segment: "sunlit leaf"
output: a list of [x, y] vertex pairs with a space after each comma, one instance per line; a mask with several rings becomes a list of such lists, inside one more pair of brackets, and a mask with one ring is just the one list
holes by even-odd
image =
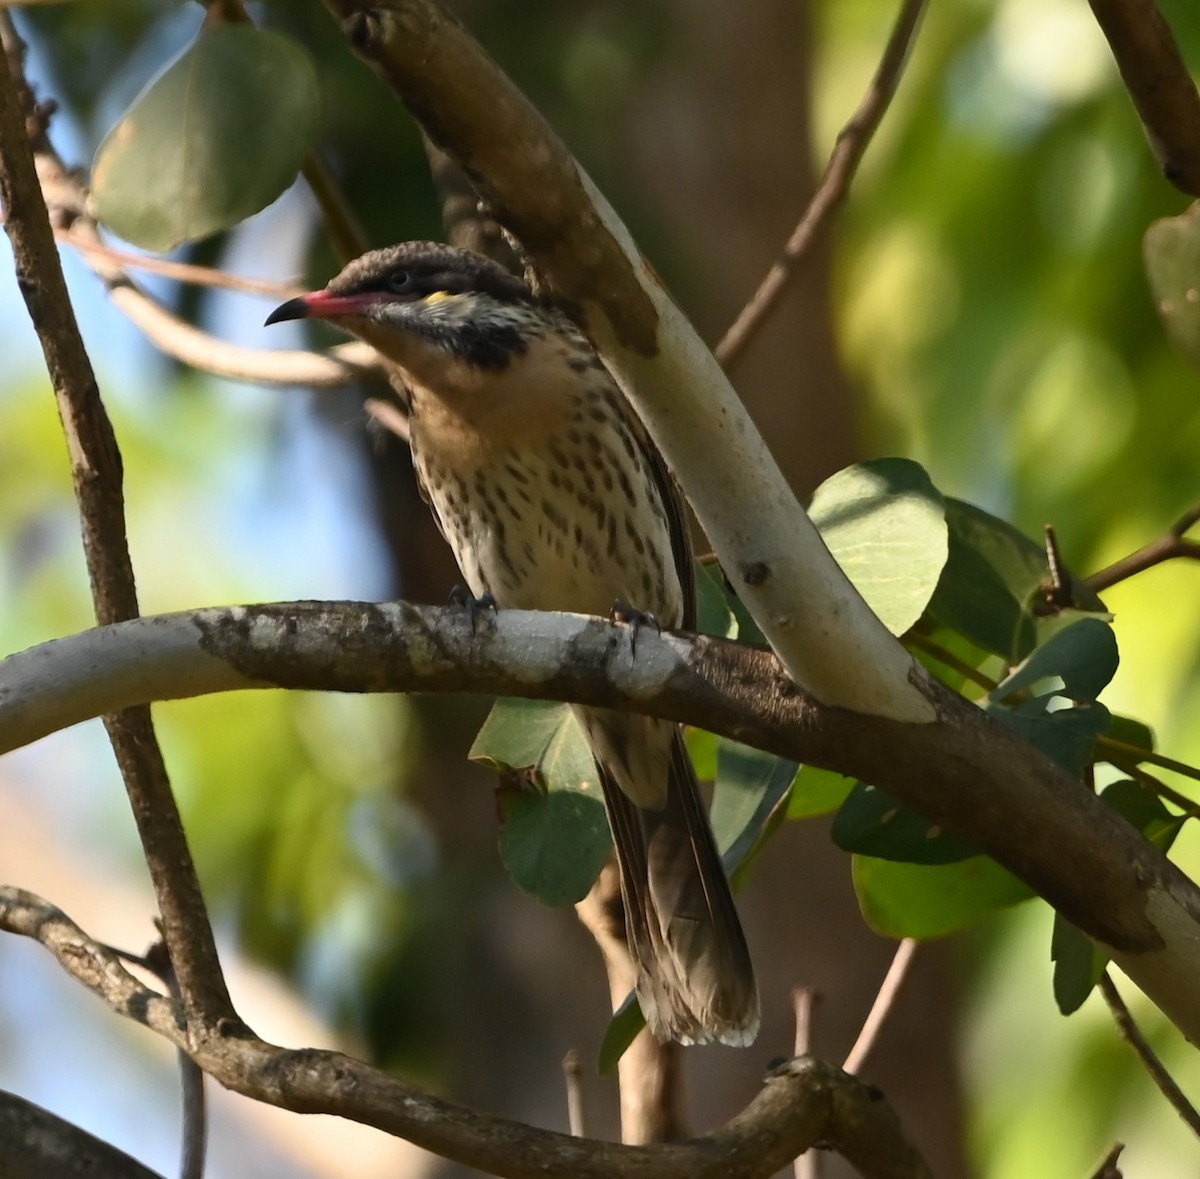
[[852, 466], [833, 475], [815, 490], [809, 513], [835, 559], [877, 615], [894, 635], [903, 634], [921, 615], [934, 592], [947, 558], [947, 532], [943, 500], [920, 465], [907, 459], [887, 458]]
[[809, 818], [831, 813], [843, 804], [855, 784], [855, 779], [817, 767], [805, 765], [801, 767], [795, 779], [788, 805], [788, 817], [794, 819]]
[[949, 865], [913, 865], [855, 855], [851, 872], [862, 913], [873, 929], [889, 937], [926, 939], [952, 933], [999, 909], [1015, 904], [1034, 895], [1030, 888], [988, 857], [980, 856]]
[[98, 219], [120, 236], [150, 250], [164, 251], [233, 226], [276, 199], [294, 179], [315, 133], [319, 108], [317, 75], [303, 50], [287, 37], [244, 25], [221, 25], [204, 30], [193, 44], [150, 84], [100, 144], [93, 166], [92, 184]]

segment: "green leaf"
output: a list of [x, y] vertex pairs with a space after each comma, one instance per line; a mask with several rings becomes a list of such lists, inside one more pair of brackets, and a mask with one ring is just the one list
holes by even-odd
[[715, 560], [710, 563], [697, 563], [695, 574], [697, 594], [697, 629], [699, 633], [724, 638], [737, 637], [737, 627], [728, 600], [730, 596], [725, 588], [723, 573]]
[[223, 25], [204, 30], [193, 44], [147, 87], [100, 145], [93, 166], [92, 186], [99, 220], [124, 239], [151, 250], [164, 251], [226, 229], [265, 207], [292, 183], [315, 134], [319, 109], [317, 76], [305, 53], [290, 38], [244, 25]]
[[[983, 707], [991, 716], [1014, 730], [1075, 775], [1094, 759], [1097, 738], [1108, 730], [1112, 718], [1105, 707], [1094, 700], [1111, 679], [1119, 662], [1115, 637], [1108, 623], [1085, 617], [1052, 635], [990, 693]], [[1032, 699], [1012, 700], [1018, 692], [1038, 692]], [[1068, 697], [1078, 702], [1074, 707], [1055, 707]]]
[[497, 790], [501, 822], [499, 842], [502, 861], [514, 882], [548, 906], [563, 906], [577, 903], [587, 894], [608, 857], [611, 844], [603, 801], [569, 789], [546, 793], [504, 785]]
[[953, 863], [979, 855], [978, 849], [966, 841], [932, 823], [912, 808], [873, 786], [858, 783], [835, 818], [830, 831], [835, 844], [843, 850], [886, 860], [920, 864], [944, 864]]
[[469, 758], [499, 771], [505, 778], [497, 792], [500, 814], [500, 854], [513, 881], [547, 905], [558, 906], [577, 902], [587, 893], [611, 851], [611, 839], [594, 763], [580, 726], [569, 706], [536, 701], [502, 700], [496, 703], [471, 747]]
[[1178, 216], [1160, 219], [1150, 225], [1143, 238], [1143, 256], [1150, 287], [1170, 338], [1177, 348], [1195, 365], [1200, 366], [1200, 202]]
[[[945, 506], [949, 535], [949, 555], [942, 575], [927, 612], [933, 622], [958, 632], [977, 646], [1010, 662], [1027, 656], [1047, 630], [1056, 629], [1062, 624], [1054, 617], [1034, 613], [1043, 596], [1041, 586], [1050, 576], [1044, 549], [1005, 522], [972, 505], [948, 497]], [[1072, 602], [1080, 610], [1103, 612], [1103, 604], [1084, 582], [1072, 576], [1070, 585]]]
[[1109, 960], [1108, 956], [1089, 938], [1060, 914], [1055, 913], [1051, 945], [1051, 957], [1053, 964], [1053, 992], [1057, 1006], [1063, 1015], [1069, 1015], [1078, 1010], [1101, 978]]
[[644, 1015], [639, 1005], [635, 994], [631, 993], [610, 1020], [601, 1043], [598, 1060], [598, 1070], [601, 1076], [609, 1075], [616, 1067], [620, 1059], [636, 1037], [646, 1025]]
[[874, 930], [889, 937], [927, 939], [952, 933], [1003, 907], [1010, 906], [1034, 895], [1030, 888], [988, 857], [979, 856], [953, 864], [936, 866], [903, 864], [855, 855], [851, 869], [863, 917]]
[[947, 559], [948, 538], [943, 499], [919, 464], [906, 459], [886, 458], [852, 466], [830, 477], [815, 490], [809, 513], [835, 559], [864, 598], [894, 635], [907, 631], [923, 613], [934, 592]]
[[806, 765], [801, 767], [794, 781], [787, 814], [788, 819], [800, 819], [820, 816], [834, 812], [844, 803], [856, 783], [856, 779], [817, 767]]
[[468, 753], [469, 759], [498, 772], [533, 770], [538, 783], [550, 789], [576, 789], [590, 792], [599, 797], [598, 779], [590, 749], [569, 705], [552, 702], [517, 699], [501, 699], [496, 702], [481, 727]]
[[1153, 753], [1156, 747], [1153, 730], [1141, 721], [1122, 715], [1114, 714], [1107, 736], [1112, 739], [1130, 747], [1148, 753]]
[[[1080, 702], [1094, 702], [1116, 672], [1119, 660], [1116, 638], [1110, 625], [1096, 618], [1084, 618], [1057, 632], [1030, 654], [991, 694], [992, 700], [1001, 701], [1022, 690], [1031, 689], [1038, 695], [1063, 695]], [[1050, 685], [1039, 691], [1039, 682], [1050, 681]]]
[[1150, 788], [1134, 780], [1122, 779], [1108, 785], [1101, 793], [1100, 798], [1123, 816], [1163, 853], [1169, 851], [1177, 835], [1188, 818], [1186, 814], [1174, 814], [1166, 806], [1161, 798]]
[[1015, 709], [988, 702], [984, 708], [993, 718], [1010, 728], [1073, 774], [1078, 776], [1094, 758], [1097, 738], [1107, 730], [1111, 716], [1103, 705], [1094, 703], [1064, 708], [1052, 712], [1044, 710], [1049, 697], [1024, 702]]
[[747, 859], [765, 835], [772, 816], [782, 813], [782, 806], [797, 772], [798, 764], [722, 738], [718, 745], [717, 773], [713, 793], [710, 818], [717, 844], [722, 853], [727, 873], [731, 873]]
[[685, 731], [685, 740], [689, 756], [692, 761], [699, 779], [703, 781], [712, 781], [716, 778], [719, 739], [716, 735], [700, 729], [688, 728]]

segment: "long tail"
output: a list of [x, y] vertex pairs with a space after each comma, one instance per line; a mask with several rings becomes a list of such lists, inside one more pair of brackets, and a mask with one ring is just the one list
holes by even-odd
[[599, 768], [620, 871], [629, 940], [638, 970], [638, 997], [649, 1026], [657, 1039], [688, 1044], [716, 1040], [745, 1047], [754, 1040], [759, 1024], [759, 1002], [749, 952], [681, 732], [676, 726], [671, 744], [665, 807], [658, 811], [637, 806], [602, 763]]

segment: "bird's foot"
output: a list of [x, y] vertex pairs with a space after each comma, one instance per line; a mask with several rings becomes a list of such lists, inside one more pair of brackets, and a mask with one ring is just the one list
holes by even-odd
[[483, 612], [488, 610], [497, 611], [497, 602], [489, 590], [479, 597], [475, 597], [465, 585], [458, 584], [451, 591], [449, 598], [450, 605], [465, 609], [469, 615], [472, 637], [476, 634], [478, 616]]
[[613, 603], [610, 613], [611, 622], [624, 623], [630, 626], [630, 650], [631, 658], [636, 655], [636, 645], [637, 637], [643, 626], [652, 627], [656, 633], [661, 633], [661, 626], [656, 616], [652, 613], [638, 610], [622, 599], [617, 599]]

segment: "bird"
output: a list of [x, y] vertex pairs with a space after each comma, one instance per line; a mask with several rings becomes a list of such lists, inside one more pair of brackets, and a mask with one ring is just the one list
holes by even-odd
[[[409, 242], [372, 251], [350, 262], [323, 289], [285, 301], [265, 321], [320, 319], [370, 343], [397, 372], [408, 404], [410, 439], [418, 482], [475, 600], [506, 608], [610, 615], [616, 602], [664, 626], [694, 631], [697, 621], [693, 557], [683, 501], [667, 466], [600, 356], [564, 309], [488, 257], [438, 242]], [[575, 707], [597, 768], [615, 849], [639, 1004], [651, 1031], [660, 1042], [750, 1044], [759, 1025], [759, 997], [747, 944], [680, 727], [672, 722], [593, 707]]]

